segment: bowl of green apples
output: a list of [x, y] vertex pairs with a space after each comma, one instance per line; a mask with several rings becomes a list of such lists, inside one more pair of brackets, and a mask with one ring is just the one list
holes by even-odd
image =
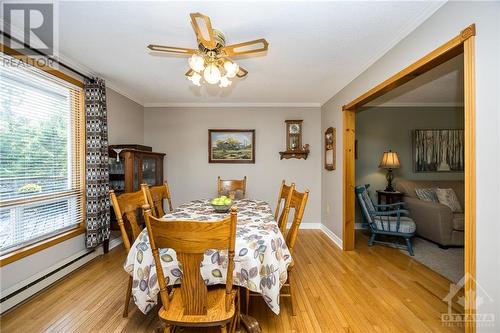
[[211, 204], [215, 211], [219, 213], [225, 213], [229, 211], [233, 203], [233, 201], [229, 198], [225, 196], [219, 196], [221, 197], [214, 198], [211, 202]]

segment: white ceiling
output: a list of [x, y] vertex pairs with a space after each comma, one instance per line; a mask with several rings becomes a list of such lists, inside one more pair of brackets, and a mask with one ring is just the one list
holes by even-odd
[[396, 106], [459, 106], [463, 105], [464, 92], [463, 77], [463, 55], [459, 55], [412, 80], [367, 104], [367, 106], [387, 107]]
[[[79, 68], [88, 70], [105, 78], [110, 87], [144, 105], [168, 105], [210, 103], [312, 104], [320, 106], [363, 71], [440, 7], [444, 2], [423, 1], [407, 2], [177, 2], [101, 2], [61, 2], [59, 6], [59, 44], [61, 56]], [[237, 79], [230, 88], [222, 89], [215, 86], [197, 88], [184, 78], [184, 74], [188, 67], [186, 58], [161, 55], [151, 55], [145, 47], [150, 43], [195, 48], [195, 37], [189, 22], [189, 12], [201, 12], [211, 17], [213, 26], [225, 32], [228, 44], [264, 37], [270, 42], [269, 52], [264, 56], [238, 59], [238, 63], [250, 71], [246, 79]]]

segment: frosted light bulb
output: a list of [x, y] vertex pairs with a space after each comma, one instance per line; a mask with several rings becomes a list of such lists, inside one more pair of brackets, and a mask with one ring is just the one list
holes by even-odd
[[226, 77], [228, 76], [224, 76], [220, 78], [220, 82], [219, 87], [224, 88], [229, 86], [233, 83]]
[[228, 61], [224, 63], [224, 67], [226, 71], [226, 76], [229, 78], [234, 78], [238, 72], [239, 71], [239, 67], [236, 63], [229, 61]]
[[221, 77], [221, 75], [220, 71], [216, 65], [215, 64], [211, 64], [207, 66], [203, 72], [204, 79], [210, 84], [214, 84], [218, 83]]
[[195, 71], [199, 72], [203, 71], [204, 67], [204, 59], [200, 55], [194, 54], [189, 58], [188, 62], [191, 69]]
[[190, 78], [189, 78], [192, 83], [197, 86], [201, 86], [201, 84], [200, 82], [202, 77], [201, 76], [201, 75], [195, 72]]

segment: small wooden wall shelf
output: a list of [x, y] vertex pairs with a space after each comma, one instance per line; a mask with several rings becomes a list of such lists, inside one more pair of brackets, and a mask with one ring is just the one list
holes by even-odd
[[280, 155], [280, 159], [289, 159], [293, 158], [300, 159], [307, 159], [307, 158], [309, 154], [309, 150], [305, 150], [287, 151], [279, 152]]

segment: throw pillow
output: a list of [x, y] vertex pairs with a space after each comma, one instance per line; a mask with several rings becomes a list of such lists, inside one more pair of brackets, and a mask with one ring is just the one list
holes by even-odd
[[436, 188], [436, 193], [439, 203], [443, 204], [449, 207], [454, 213], [461, 212], [462, 212], [462, 208], [458, 199], [453, 189], [452, 188], [444, 189], [438, 188], [437, 190]]
[[438, 202], [438, 198], [436, 194], [436, 188], [416, 188], [415, 191], [417, 196], [420, 200], [432, 202]]

